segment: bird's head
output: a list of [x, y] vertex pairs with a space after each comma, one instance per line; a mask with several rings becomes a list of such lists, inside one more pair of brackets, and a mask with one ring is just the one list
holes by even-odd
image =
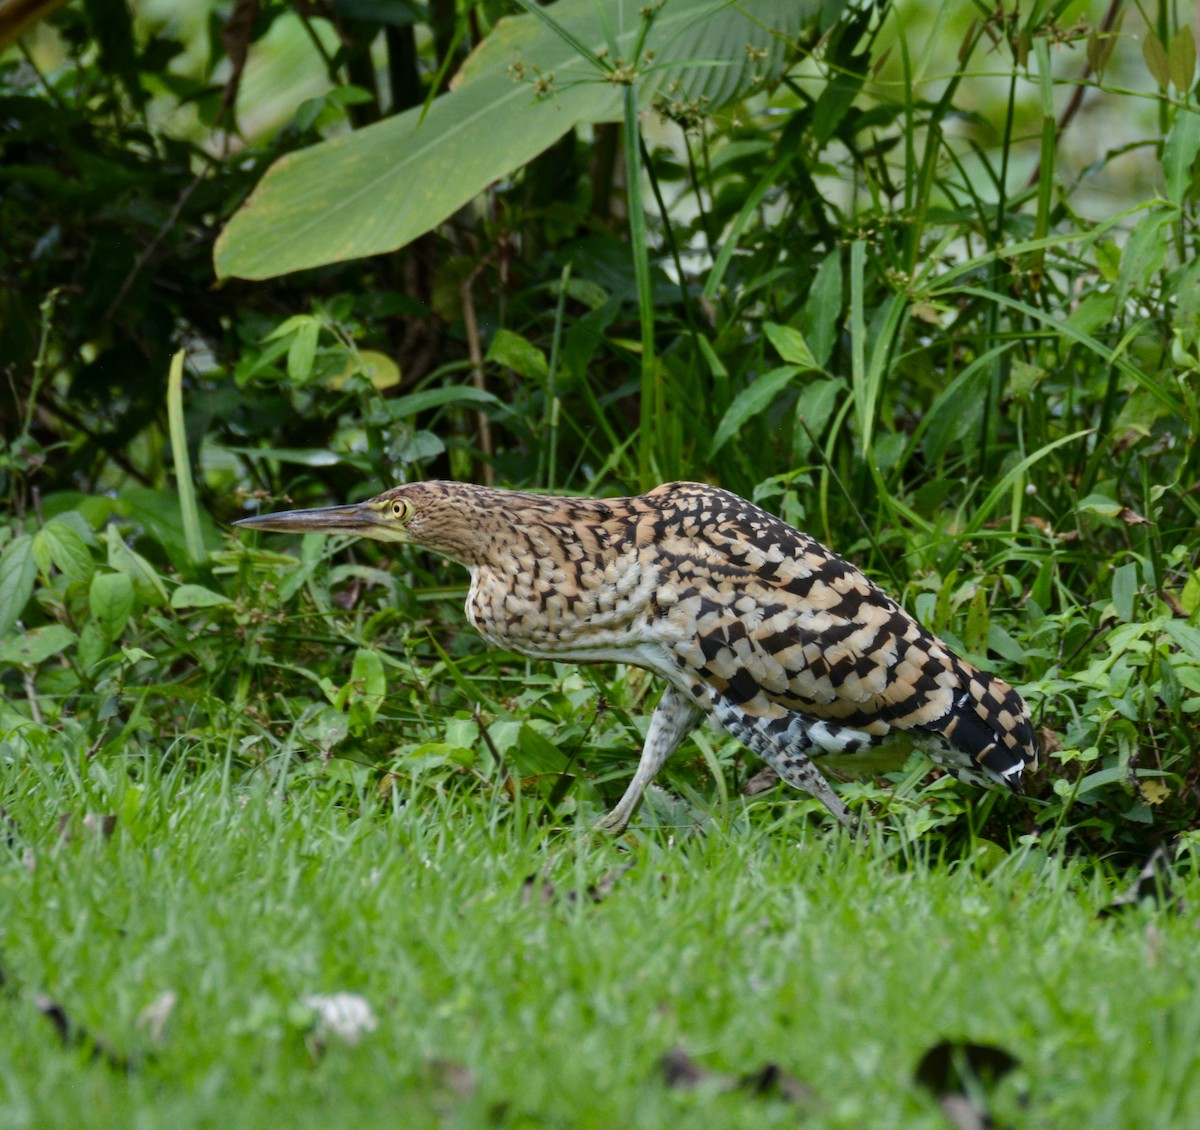
[[279, 512], [242, 519], [233, 524], [237, 526], [273, 532], [335, 534], [364, 537], [387, 542], [408, 542], [412, 540], [407, 528], [413, 512], [412, 504], [402, 498], [389, 498], [393, 491], [359, 503]]
[[357, 536], [390, 543], [413, 543], [471, 566], [478, 562], [496, 509], [490, 497], [497, 493], [468, 484], [449, 482], [425, 482], [395, 487], [360, 503], [279, 512], [238, 520], [236, 526], [273, 532]]

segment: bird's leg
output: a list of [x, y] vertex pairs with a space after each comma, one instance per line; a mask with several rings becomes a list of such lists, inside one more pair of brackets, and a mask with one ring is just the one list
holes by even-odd
[[652, 715], [639, 763], [634, 776], [618, 804], [595, 826], [597, 830], [617, 834], [626, 827], [645, 790], [665, 763], [703, 716], [703, 711], [686, 692], [668, 685]]
[[801, 788], [812, 797], [816, 797], [838, 820], [842, 827], [853, 833], [859, 826], [839, 796], [835, 793], [807, 753], [814, 745], [805, 728], [788, 721], [788, 712], [777, 704], [774, 710], [762, 715], [749, 715], [735, 703], [719, 698], [712, 715], [741, 743], [753, 750], [793, 788]]
[[852, 833], [857, 833], [858, 823], [850, 814], [845, 804], [806, 754], [795, 750], [777, 751], [757, 750], [785, 782], [807, 792], [821, 801], [838, 821]]
[[790, 727], [787, 736], [775, 736], [761, 718], [757, 724], [741, 711], [727, 703], [719, 702], [714, 715], [726, 730], [761, 757], [787, 783], [806, 792], [820, 800], [840, 823], [852, 833], [857, 830], [857, 824], [842, 801], [804, 750], [814, 745], [803, 730]]

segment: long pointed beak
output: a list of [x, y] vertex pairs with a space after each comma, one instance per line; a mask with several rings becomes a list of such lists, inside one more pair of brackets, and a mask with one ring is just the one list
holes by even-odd
[[368, 536], [384, 524], [378, 511], [361, 504], [351, 504], [300, 510], [285, 511], [242, 519], [234, 522], [236, 526], [275, 532], [340, 534], [354, 536]]

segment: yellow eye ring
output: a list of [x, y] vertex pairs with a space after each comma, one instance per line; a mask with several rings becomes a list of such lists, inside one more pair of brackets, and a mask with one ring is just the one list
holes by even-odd
[[393, 516], [397, 518], [401, 518], [404, 516], [406, 508], [404, 503], [400, 501], [394, 501], [392, 507]]

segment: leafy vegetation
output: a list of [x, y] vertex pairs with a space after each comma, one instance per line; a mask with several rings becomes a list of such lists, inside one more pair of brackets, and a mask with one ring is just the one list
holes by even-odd
[[[0, 57], [0, 364], [13, 397], [0, 405], [0, 681], [1, 893], [12, 911], [0, 925], [0, 970], [16, 988], [0, 1009], [23, 1049], [4, 1074], [4, 1123], [65, 1122], [96, 1101], [125, 1121], [170, 1078], [243, 1104], [253, 1075], [315, 1117], [317, 1091], [363, 1069], [319, 1037], [304, 994], [361, 990], [388, 1019], [369, 1068], [380, 1087], [465, 1125], [569, 1121], [572, 1099], [633, 1125], [725, 1111], [729, 1124], [795, 1119], [795, 1110], [738, 1095], [675, 1092], [654, 1078], [653, 1060], [674, 1043], [734, 1077], [776, 1060], [814, 1087], [825, 1124], [856, 1125], [880, 1097], [932, 1126], [939, 1116], [911, 1079], [918, 1054], [941, 1035], [1000, 1041], [1019, 1055], [1023, 1075], [995, 1092], [1003, 1115], [1025, 1087], [1049, 1122], [1085, 1113], [1129, 1126], [1170, 1080], [1181, 1126], [1197, 1098], [1173, 1050], [1140, 1075], [1091, 1053], [1135, 1040], [1188, 1049], [1189, 927], [1162, 912], [1148, 934], [1093, 917], [1155, 845], [1171, 842], [1182, 884], [1191, 884], [1200, 700], [1198, 386], [1196, 41], [1173, 7], [1045, 3], [1006, 8], [752, 4], [756, 39], [729, 32], [743, 11], [687, 0], [636, 6], [238, 2], [201, 24], [80, 0]], [[600, 907], [520, 901], [527, 874], [577, 893], [621, 868], [615, 847], [581, 842], [575, 831], [621, 793], [654, 700], [654, 681], [638, 670], [543, 666], [486, 651], [460, 612], [466, 579], [445, 563], [362, 544], [251, 542], [222, 533], [248, 507], [354, 499], [419, 476], [568, 492], [629, 493], [675, 477], [716, 481], [787, 517], [862, 565], [956, 649], [1020, 687], [1046, 739], [1045, 766], [1023, 801], [963, 791], [920, 761], [840, 786], [882, 829], [862, 858], [818, 837], [823, 810], [795, 793], [742, 794], [755, 768], [736, 744], [703, 730], [667, 768], [629, 843], [635, 866]], [[21, 1006], [27, 986], [45, 986], [82, 1029], [116, 1045], [80, 1090], [29, 1081], [79, 1078], [85, 1054], [55, 1053], [53, 1027]], [[133, 1022], [158, 993], [191, 984], [161, 1048]], [[1072, 994], [1083, 964], [1121, 993], [1127, 1029]], [[504, 121], [475, 134], [462, 106], [503, 96]], [[540, 985], [516, 977], [512, 938], [534, 938]], [[774, 994], [766, 1011], [742, 1011], [752, 974]], [[468, 1065], [462, 1095], [432, 1062]], [[528, 1102], [496, 1081], [508, 1073], [531, 1081]], [[216, 1099], [191, 1109], [195, 1122], [228, 1114]], [[276, 952], [275, 924], [304, 909]], [[734, 941], [721, 954], [680, 933]], [[741, 941], [762, 920], [765, 950]]]

